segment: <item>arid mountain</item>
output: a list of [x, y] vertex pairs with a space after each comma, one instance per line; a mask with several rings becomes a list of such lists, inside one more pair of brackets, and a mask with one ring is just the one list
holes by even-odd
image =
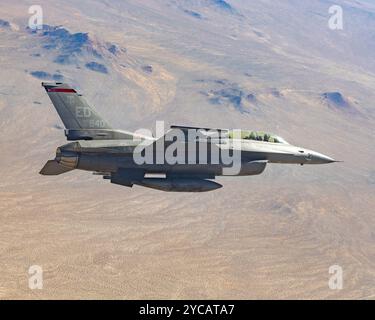
[[[374, 138], [375, 112], [375, 1], [335, 0], [343, 9], [344, 30], [331, 30], [328, 25], [331, 1], [287, 0], [283, 1], [197, 0], [92, 0], [38, 1], [43, 9], [43, 29], [35, 31], [28, 28], [30, 1], [2, 0], [0, 7], [0, 262], [0, 298], [235, 298], [375, 298]], [[155, 127], [156, 119], [171, 124], [262, 130], [277, 133], [293, 144], [319, 151], [343, 162], [324, 166], [297, 166], [269, 165], [263, 175], [243, 178], [221, 178], [225, 188], [206, 194], [170, 194], [136, 187], [132, 189], [116, 186], [88, 173], [74, 171], [59, 177], [44, 177], [37, 174], [45, 161], [53, 157], [56, 147], [65, 143], [62, 124], [40, 83], [49, 80], [67, 82], [76, 87], [106, 120], [115, 127], [130, 130]], [[44, 290], [30, 290], [28, 286], [28, 270], [31, 265], [40, 265], [44, 271]], [[328, 286], [330, 265], [340, 265], [344, 271], [343, 290], [331, 290]]]

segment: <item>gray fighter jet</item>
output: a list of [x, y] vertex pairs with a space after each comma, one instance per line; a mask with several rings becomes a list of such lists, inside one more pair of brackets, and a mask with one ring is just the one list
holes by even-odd
[[268, 163], [299, 164], [323, 164], [335, 162], [332, 158], [311, 150], [291, 145], [279, 136], [258, 131], [201, 128], [177, 126], [173, 126], [163, 135], [156, 137], [114, 129], [94, 111], [81, 96], [67, 84], [57, 83], [41, 83], [46, 91], [65, 126], [65, 134], [68, 141], [74, 141], [57, 148], [55, 159], [48, 161], [39, 173], [43, 175], [59, 175], [75, 169], [90, 171], [116, 184], [129, 187], [137, 185], [164, 191], [187, 192], [201, 192], [214, 190], [223, 186], [211, 180], [218, 176], [226, 175], [239, 176], [257, 175], [262, 173]]

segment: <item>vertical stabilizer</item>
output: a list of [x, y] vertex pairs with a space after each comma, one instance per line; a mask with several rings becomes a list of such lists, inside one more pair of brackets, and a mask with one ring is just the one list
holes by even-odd
[[67, 84], [59, 83], [42, 83], [42, 85], [45, 89], [53, 104], [60, 117], [63, 122], [66, 129], [74, 129], [78, 130], [83, 129], [111, 129], [108, 123], [99, 116], [94, 109], [89, 106], [83, 97]]

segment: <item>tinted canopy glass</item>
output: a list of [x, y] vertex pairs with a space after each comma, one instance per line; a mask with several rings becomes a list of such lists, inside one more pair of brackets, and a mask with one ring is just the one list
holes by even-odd
[[[279, 136], [272, 134], [260, 131], [241, 130], [241, 139], [248, 140], [260, 141], [273, 143], [277, 143], [288, 144], [284, 139]], [[229, 138], [233, 138], [234, 137], [234, 133], [233, 131], [229, 131]]]

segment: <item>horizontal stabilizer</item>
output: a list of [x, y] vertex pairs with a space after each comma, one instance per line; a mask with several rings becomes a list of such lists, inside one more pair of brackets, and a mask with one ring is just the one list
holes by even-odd
[[55, 160], [49, 160], [45, 165], [40, 172], [41, 175], [59, 175], [70, 171], [73, 170], [73, 169], [62, 166]]

